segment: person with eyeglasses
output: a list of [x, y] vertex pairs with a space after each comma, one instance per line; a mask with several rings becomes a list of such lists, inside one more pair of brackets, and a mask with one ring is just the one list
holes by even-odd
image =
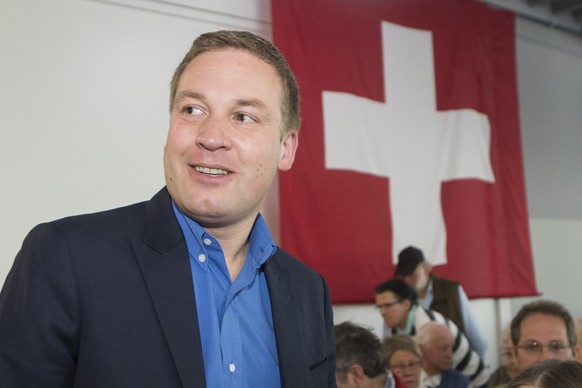
[[389, 337], [396, 334], [416, 335], [419, 327], [428, 322], [434, 321], [446, 324], [455, 339], [455, 343], [453, 351], [453, 366], [470, 379], [472, 386], [477, 387], [483, 387], [487, 384], [490, 372], [477, 352], [471, 347], [467, 338], [464, 334], [452, 321], [436, 311], [426, 309], [418, 305], [416, 290], [400, 278], [394, 278], [378, 285], [375, 289], [376, 306], [385, 322], [384, 336]]
[[453, 351], [455, 339], [446, 325], [441, 323], [432, 321], [424, 324], [420, 327], [417, 333], [417, 339], [422, 355], [422, 370], [419, 388], [469, 388], [469, 378], [461, 373], [456, 369], [452, 368], [453, 362]]
[[499, 385], [506, 384], [514, 379], [519, 373], [517, 366], [515, 355], [513, 349], [513, 345], [510, 334], [509, 327], [506, 327], [502, 332], [502, 336], [500, 352], [500, 358], [501, 364], [491, 375], [487, 387], [490, 388], [494, 388]]
[[[522, 306], [511, 322], [510, 327], [512, 343], [518, 370], [522, 372], [535, 365], [549, 359], [557, 359], [564, 360], [575, 359], [577, 354], [580, 350], [577, 340], [576, 330], [574, 321], [568, 310], [562, 304], [548, 300], [538, 300]], [[504, 384], [497, 387], [504, 387]]]
[[421, 356], [420, 351], [416, 342], [412, 336], [404, 334], [399, 334], [385, 338], [382, 342], [382, 350], [386, 363], [387, 368], [391, 370], [393, 374], [401, 379], [405, 383], [408, 388], [418, 388], [420, 380], [421, 370]]

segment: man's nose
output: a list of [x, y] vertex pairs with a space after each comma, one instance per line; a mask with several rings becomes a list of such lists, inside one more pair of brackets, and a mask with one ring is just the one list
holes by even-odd
[[538, 357], [538, 362], [544, 361], [549, 359], [556, 358], [556, 355], [550, 351], [547, 347], [543, 347]]
[[197, 143], [207, 149], [214, 150], [224, 147], [228, 147], [230, 143], [228, 131], [229, 123], [227, 119], [223, 119], [215, 115], [211, 115], [204, 120], [198, 128]]

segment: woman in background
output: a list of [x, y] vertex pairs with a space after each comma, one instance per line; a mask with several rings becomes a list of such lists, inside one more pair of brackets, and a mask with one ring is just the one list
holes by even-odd
[[418, 388], [420, 380], [422, 359], [421, 358], [420, 351], [413, 337], [405, 334], [399, 334], [384, 339], [382, 343], [382, 352], [386, 362], [386, 366], [394, 375], [399, 377], [404, 382], [408, 388]]

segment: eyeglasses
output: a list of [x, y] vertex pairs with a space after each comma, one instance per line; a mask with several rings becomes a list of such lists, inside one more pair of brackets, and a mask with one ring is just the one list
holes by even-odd
[[375, 308], [380, 310], [382, 309], [386, 309], [391, 307], [397, 304], [401, 303], [401, 301], [399, 300], [392, 302], [388, 303], [380, 304], [377, 304], [375, 307]]
[[406, 363], [402, 363], [391, 365], [390, 364], [390, 369], [397, 370], [403, 370], [409, 368], [413, 368], [419, 366], [421, 363], [420, 359], [415, 361], [413, 361]]
[[517, 348], [522, 349], [529, 354], [537, 354], [542, 352], [543, 348], [547, 348], [550, 353], [555, 354], [564, 354], [566, 349], [572, 348], [572, 345], [568, 344], [558, 341], [553, 341], [546, 345], [543, 345], [537, 341], [529, 341], [524, 343], [516, 346]]

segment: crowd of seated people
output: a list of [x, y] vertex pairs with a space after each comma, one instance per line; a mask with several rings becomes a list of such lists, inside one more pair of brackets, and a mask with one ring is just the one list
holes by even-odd
[[[452, 321], [442, 314], [419, 305], [415, 288], [406, 283], [402, 278], [396, 277], [377, 286], [375, 290], [376, 306], [384, 321], [383, 338], [379, 339], [367, 328], [350, 323], [346, 323], [336, 326], [338, 348], [336, 378], [339, 387], [351, 387], [466, 388], [534, 388], [557, 387], [582, 387], [582, 368], [580, 347], [577, 340], [577, 330], [582, 331], [582, 320], [575, 321], [567, 309], [559, 303], [541, 299], [526, 304], [515, 314], [508, 329], [503, 333], [500, 366], [493, 371], [486, 367], [480, 354], [473, 348], [463, 332]], [[381, 371], [371, 375], [363, 367], [361, 375], [369, 379], [380, 376], [375, 384], [347, 384], [350, 367], [357, 364], [357, 357], [346, 360], [345, 337], [346, 326], [366, 337], [371, 335], [375, 360], [382, 363]], [[351, 346], [352, 351], [364, 351]]]

